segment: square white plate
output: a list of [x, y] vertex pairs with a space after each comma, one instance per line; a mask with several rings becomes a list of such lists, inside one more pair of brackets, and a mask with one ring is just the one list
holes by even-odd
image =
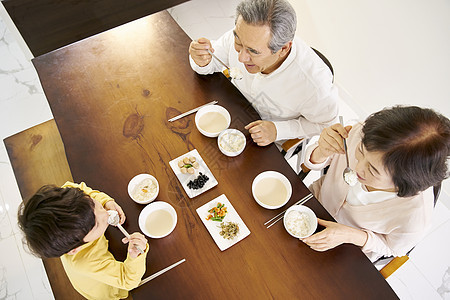
[[[212, 173], [207, 166], [196, 149], [193, 150], [178, 157], [169, 162], [169, 164], [183, 187], [189, 198], [193, 198], [210, 189], [218, 184], [217, 180], [215, 178]], [[191, 156], [195, 157], [197, 162], [199, 163], [199, 167], [194, 174], [183, 174], [178, 166], [178, 161], [183, 159], [185, 157], [191, 157]], [[187, 185], [190, 180], [194, 180], [199, 174], [199, 172], [209, 177], [209, 179], [201, 189], [193, 190], [195, 189], [190, 189]]]
[[[223, 251], [240, 241], [246, 237], [251, 233], [236, 211], [227, 198], [224, 194], [223, 194], [218, 197], [212, 200], [200, 207], [196, 210], [198, 215], [216, 243], [220, 250]], [[239, 232], [235, 238], [230, 240], [223, 238], [220, 234], [220, 222], [210, 220], [206, 220], [207, 216], [209, 215], [208, 210], [216, 206], [218, 202], [225, 205], [227, 208], [227, 214], [223, 220], [223, 222], [233, 222], [239, 224]]]

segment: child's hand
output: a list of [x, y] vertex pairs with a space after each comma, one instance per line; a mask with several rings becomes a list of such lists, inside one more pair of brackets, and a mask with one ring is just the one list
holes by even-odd
[[126, 238], [126, 237], [122, 239], [123, 244], [129, 243], [128, 248], [128, 250], [130, 257], [135, 258], [140, 254], [139, 250], [136, 249], [136, 246], [140, 247], [144, 252], [147, 246], [147, 240], [143, 234], [136, 232], [130, 235], [130, 239]]
[[126, 218], [124, 213], [122, 209], [115, 201], [112, 200], [105, 203], [104, 208], [107, 210], [114, 210], [118, 212], [120, 219], [119, 223], [122, 225], [125, 221]]

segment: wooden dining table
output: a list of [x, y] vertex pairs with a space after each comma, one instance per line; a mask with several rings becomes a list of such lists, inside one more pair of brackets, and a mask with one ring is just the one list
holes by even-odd
[[[133, 201], [128, 194], [127, 187], [131, 178], [140, 173], [149, 173], [157, 178], [160, 188], [156, 201], [168, 202], [175, 208], [178, 220], [175, 230], [169, 236], [159, 239], [149, 239], [150, 248], [146, 263], [146, 277], [184, 258], [186, 262], [132, 291], [133, 299], [270, 299], [397, 299], [395, 293], [358, 247], [346, 244], [325, 252], [317, 252], [287, 233], [281, 221], [268, 229], [262, 224], [310, 192], [288, 164], [275, 146], [260, 147], [253, 143], [244, 125], [259, 118], [257, 113], [232, 83], [221, 74], [197, 75], [190, 67], [188, 57], [189, 38], [167, 12], [159, 12], [38, 57], [33, 60], [61, 136], [74, 182], [83, 182], [112, 196], [123, 209], [127, 218], [124, 227], [130, 232], [140, 231], [138, 217], [144, 206]], [[173, 122], [167, 119], [216, 99], [229, 112], [232, 118], [230, 127], [243, 131], [247, 140], [244, 152], [236, 157], [225, 157], [218, 149], [217, 139], [204, 136], [196, 128], [193, 114]], [[195, 210], [222, 194], [226, 196], [250, 231], [250, 235], [224, 251], [220, 251]], [[194, 149], [197, 150], [218, 182], [217, 186], [193, 198], [189, 198], [168, 162]], [[280, 172], [288, 178], [292, 186], [292, 197], [285, 207], [274, 210], [262, 208], [252, 197], [252, 182], [257, 175], [268, 170]], [[127, 247], [121, 243], [122, 234], [117, 228], [111, 227], [105, 233], [110, 242], [110, 250], [119, 261], [126, 257]], [[333, 219], [315, 198], [306, 203], [320, 218]]]

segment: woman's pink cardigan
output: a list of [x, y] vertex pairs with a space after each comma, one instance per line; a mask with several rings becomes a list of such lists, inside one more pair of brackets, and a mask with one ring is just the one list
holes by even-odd
[[[346, 166], [345, 155], [335, 154], [329, 160], [329, 169], [327, 173], [309, 187], [312, 193], [334, 218], [337, 222], [363, 230], [368, 233], [368, 240], [362, 248], [363, 252], [373, 261], [382, 256], [403, 256], [421, 240], [427, 230], [431, 225], [431, 221], [434, 204], [432, 187], [412, 197], [403, 198], [399, 197], [373, 204], [358, 206], [353, 206], [345, 202], [349, 187], [343, 180], [342, 173]], [[350, 132], [347, 141], [350, 166], [353, 170], [356, 165], [355, 151], [361, 140], [361, 134], [362, 124], [356, 124]], [[317, 165], [312, 164], [309, 160], [312, 151], [317, 147], [317, 143], [308, 148], [306, 154], [305, 165], [312, 170], [318, 170]]]

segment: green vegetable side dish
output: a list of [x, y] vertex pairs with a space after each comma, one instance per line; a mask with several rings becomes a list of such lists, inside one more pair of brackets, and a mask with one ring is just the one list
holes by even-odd
[[227, 209], [225, 206], [225, 204], [222, 204], [219, 202], [216, 207], [211, 208], [213, 209], [208, 210], [208, 213], [210, 213], [206, 219], [206, 220], [210, 220], [220, 222], [222, 222], [225, 217], [227, 213]]
[[236, 237], [239, 232], [239, 226], [237, 223], [231, 222], [223, 222], [225, 223], [221, 223], [218, 227], [222, 229], [221, 230], [219, 233], [224, 239], [229, 239], [227, 240], [233, 239]]

